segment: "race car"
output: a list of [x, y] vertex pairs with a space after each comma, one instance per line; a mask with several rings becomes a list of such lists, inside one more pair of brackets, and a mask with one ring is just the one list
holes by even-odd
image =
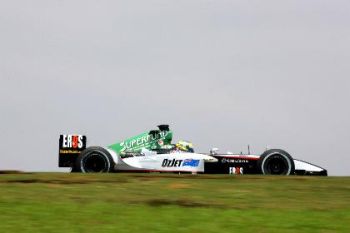
[[261, 155], [225, 153], [218, 153], [218, 149], [214, 148], [208, 153], [196, 153], [191, 142], [185, 141], [180, 141], [176, 144], [172, 144], [173, 132], [169, 129], [169, 125], [159, 125], [157, 130], [152, 130], [105, 147], [95, 146], [87, 147], [87, 137], [83, 135], [76, 135], [68, 134], [60, 135], [59, 144], [59, 167], [70, 167], [72, 172], [95, 173], [122, 172], [165, 172], [186, 173], [199, 174], [197, 173], [214, 174], [233, 174], [237, 175], [248, 174], [281, 175], [314, 175], [327, 176], [327, 170], [323, 168], [301, 160], [292, 158], [290, 154], [283, 150], [279, 149], [270, 149], [265, 151]]

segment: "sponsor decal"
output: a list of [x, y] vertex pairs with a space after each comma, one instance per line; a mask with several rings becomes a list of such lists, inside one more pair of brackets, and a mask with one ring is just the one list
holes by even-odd
[[[131, 140], [130, 141], [128, 140], [121, 142], [120, 145], [122, 147], [121, 151], [124, 151], [132, 148], [139, 147], [146, 147], [148, 146], [155, 141], [157, 141], [162, 138], [166, 137], [169, 133], [170, 132], [162, 131], [157, 134], [151, 135], [153, 134], [148, 134], [141, 137], [138, 137]], [[162, 142], [163, 144], [163, 141]]]
[[164, 159], [162, 163], [162, 167], [198, 167], [199, 165], [200, 160], [190, 159], [181, 160], [175, 159]]
[[185, 159], [183, 163], [183, 166], [196, 167], [198, 167], [200, 160], [189, 159]]
[[83, 140], [83, 136], [81, 135], [62, 135], [62, 142], [61, 147], [62, 149], [67, 148], [75, 149], [79, 149], [83, 148], [84, 145]]
[[227, 158], [223, 158], [221, 161], [221, 163], [249, 163], [249, 160], [245, 159], [235, 159]]
[[79, 154], [82, 152], [77, 150], [72, 150], [68, 149], [64, 150], [60, 149], [59, 152], [61, 154]]
[[183, 160], [171, 159], [164, 159], [162, 163], [162, 167], [180, 167], [182, 164]]
[[243, 173], [243, 167], [229, 167], [229, 174], [240, 175], [244, 174]]

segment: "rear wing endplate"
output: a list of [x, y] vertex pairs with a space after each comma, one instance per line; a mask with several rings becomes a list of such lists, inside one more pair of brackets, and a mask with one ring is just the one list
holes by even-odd
[[86, 136], [82, 135], [63, 134], [65, 135], [60, 135], [59, 142], [59, 167], [73, 167], [74, 164], [76, 160], [79, 155], [86, 147], [87, 140]]

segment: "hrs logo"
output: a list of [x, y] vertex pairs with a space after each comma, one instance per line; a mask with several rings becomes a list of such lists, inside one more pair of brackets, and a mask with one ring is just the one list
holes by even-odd
[[84, 136], [80, 135], [61, 135], [61, 147], [62, 149], [66, 148], [79, 149], [83, 148], [84, 144]]

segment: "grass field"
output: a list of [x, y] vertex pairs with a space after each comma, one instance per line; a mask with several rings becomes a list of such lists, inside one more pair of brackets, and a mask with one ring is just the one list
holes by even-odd
[[194, 232], [255, 232], [350, 232], [350, 177], [293, 177], [198, 175], [152, 174], [100, 174], [96, 175], [84, 174], [36, 173], [38, 174], [0, 174], [0, 232], [119, 232]]

